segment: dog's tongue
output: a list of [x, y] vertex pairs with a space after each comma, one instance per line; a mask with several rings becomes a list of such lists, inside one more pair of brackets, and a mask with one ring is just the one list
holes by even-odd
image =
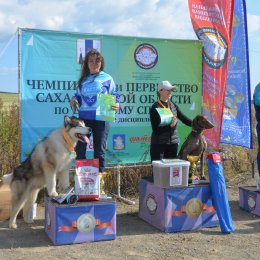
[[86, 143], [89, 143], [89, 138], [85, 135], [84, 134], [83, 138]]

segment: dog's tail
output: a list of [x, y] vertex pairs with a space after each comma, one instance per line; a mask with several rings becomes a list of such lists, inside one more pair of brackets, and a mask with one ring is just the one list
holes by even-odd
[[13, 173], [8, 174], [4, 175], [2, 181], [1, 180], [1, 185], [5, 184], [6, 185], [10, 185], [12, 181], [13, 177]]

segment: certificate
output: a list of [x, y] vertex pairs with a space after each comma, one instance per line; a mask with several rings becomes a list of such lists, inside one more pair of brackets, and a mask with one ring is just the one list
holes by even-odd
[[116, 104], [116, 98], [114, 95], [106, 94], [98, 94], [97, 97], [97, 101], [96, 105], [97, 109], [96, 110], [96, 120], [104, 121], [115, 122], [115, 110], [112, 109], [111, 106]]
[[157, 111], [160, 117], [160, 121], [161, 121], [159, 126], [161, 126], [170, 125], [172, 122], [173, 115], [172, 111], [168, 108], [156, 108]]

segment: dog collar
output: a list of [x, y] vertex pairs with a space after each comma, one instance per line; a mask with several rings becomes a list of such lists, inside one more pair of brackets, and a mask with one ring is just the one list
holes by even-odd
[[73, 160], [76, 156], [76, 154], [74, 148], [69, 139], [68, 136], [67, 136], [65, 131], [64, 130], [63, 135], [64, 139], [66, 142], [71, 152], [71, 157]]

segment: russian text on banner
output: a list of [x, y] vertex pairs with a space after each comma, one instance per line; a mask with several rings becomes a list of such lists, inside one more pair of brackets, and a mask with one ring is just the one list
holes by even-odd
[[210, 121], [214, 123], [215, 127], [205, 132], [205, 136], [208, 144], [215, 149], [219, 149], [220, 136], [221, 132], [223, 112], [224, 100], [226, 88], [226, 84], [231, 35], [234, 1], [230, 0], [221, 0], [217, 1], [207, 0], [189, 0], [189, 7], [192, 24], [195, 32], [198, 38], [203, 41], [203, 109], [202, 113], [208, 117]]

